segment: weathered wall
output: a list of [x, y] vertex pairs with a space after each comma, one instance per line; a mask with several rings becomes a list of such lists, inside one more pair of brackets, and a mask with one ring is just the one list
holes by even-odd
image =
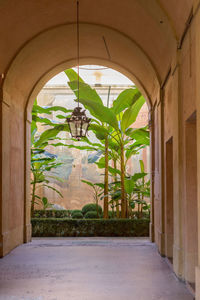
[[[199, 67], [196, 60], [196, 35], [197, 31], [195, 17], [185, 35], [180, 48], [174, 57], [170, 72], [161, 89], [160, 101], [156, 105], [154, 113], [155, 125], [155, 182], [155, 192], [154, 196], [155, 216], [155, 239], [161, 254], [169, 257], [173, 263], [174, 270], [178, 276], [192, 284], [195, 282], [195, 268], [198, 263], [197, 214], [198, 210], [197, 197], [197, 139], [198, 133], [197, 124], [197, 100], [196, 96], [197, 84], [196, 74]], [[169, 158], [169, 154], [173, 162], [173, 169], [168, 171]], [[169, 143], [172, 143], [172, 153], [170, 154]], [[173, 176], [173, 183], [169, 180]]]
[[2, 133], [1, 139], [2, 149], [2, 171], [1, 175], [2, 180], [1, 185], [2, 196], [5, 200], [2, 204], [1, 208], [2, 212], [2, 231], [0, 237], [0, 242], [4, 247], [0, 247], [1, 251], [0, 256], [4, 255], [16, 246], [24, 242], [24, 230], [25, 232], [24, 223], [24, 116], [23, 111], [20, 107], [20, 105], [10, 98], [8, 94], [3, 94], [3, 98], [1, 104], [2, 114], [3, 118], [1, 119]]
[[[86, 0], [83, 4], [81, 18], [82, 29], [81, 42], [81, 63], [103, 64], [117, 69], [134, 80], [141, 89], [148, 100], [152, 118], [152, 200], [153, 213], [151, 220], [151, 232], [161, 254], [171, 256], [168, 251], [166, 229], [172, 227], [169, 205], [168, 181], [170, 176], [166, 171], [169, 150], [166, 143], [172, 138], [173, 142], [173, 190], [170, 195], [173, 199], [173, 250], [173, 267], [177, 275], [190, 283], [194, 283], [194, 269], [196, 265], [196, 299], [200, 300], [200, 155], [200, 40], [200, 0], [165, 1], [131, 0], [117, 1], [105, 1], [97, 10], [94, 1]], [[0, 223], [0, 255], [6, 254], [13, 248], [30, 237], [29, 204], [29, 144], [24, 142], [29, 140], [31, 106], [34, 98], [47, 80], [60, 71], [75, 64], [76, 45], [74, 35], [74, 21], [72, 9], [75, 13], [75, 3], [72, 8], [70, 3], [62, 0], [50, 1], [48, 7], [43, 0], [35, 6], [35, 1], [15, 1], [3, 1], [0, 12], [1, 50], [0, 73], [5, 75], [4, 85], [1, 85], [1, 172]], [[105, 37], [111, 54], [109, 59], [101, 36]], [[57, 10], [58, 1], [63, 9]], [[109, 14], [112, 7], [112, 15]]]

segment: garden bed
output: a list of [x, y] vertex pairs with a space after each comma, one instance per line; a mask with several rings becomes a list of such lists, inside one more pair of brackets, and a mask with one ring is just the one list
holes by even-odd
[[32, 236], [35, 237], [87, 237], [91, 236], [118, 237], [145, 237], [149, 236], [149, 219], [138, 219], [134, 220], [130, 219], [81, 219], [57, 218], [34, 218], [31, 220], [32, 224]]

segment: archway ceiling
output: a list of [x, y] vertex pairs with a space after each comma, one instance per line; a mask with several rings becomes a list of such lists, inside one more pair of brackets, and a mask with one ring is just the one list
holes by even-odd
[[[109, 49], [111, 57], [115, 56], [118, 48], [118, 56], [127, 56], [129, 47], [127, 40], [130, 40], [141, 53], [135, 58], [142, 67], [139, 76], [140, 80], [144, 81], [148, 80], [147, 72], [149, 68], [147, 64], [151, 65], [157, 78], [161, 83], [164, 79], [171, 63], [171, 57], [184, 30], [186, 21], [190, 13], [193, 0], [125, 0], [121, 1], [111, 0], [80, 0], [80, 22], [83, 23], [100, 25], [105, 29], [105, 33], [112, 29], [124, 36], [124, 40], [124, 45], [120, 45], [123, 40], [118, 40], [118, 46], [116, 39], [110, 35], [105, 36]], [[61, 24], [68, 24], [76, 22], [76, 0], [19, 0], [0, 0], [0, 51], [1, 55], [0, 64], [0, 73], [6, 72], [11, 62], [20, 51], [26, 45], [42, 33], [51, 29], [62, 28]], [[95, 39], [90, 40], [92, 33], [83, 41], [87, 47], [81, 46], [84, 56], [92, 56], [91, 51], [101, 57], [105, 58], [106, 53], [103, 41], [95, 43]], [[152, 76], [152, 72], [149, 72], [149, 81]], [[32, 52], [39, 50], [33, 47]], [[104, 30], [100, 32], [103, 34]]]

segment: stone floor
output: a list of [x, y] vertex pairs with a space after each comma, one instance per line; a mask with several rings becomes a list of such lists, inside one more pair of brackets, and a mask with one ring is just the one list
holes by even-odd
[[183, 283], [179, 282], [166, 263], [164, 259], [160, 257], [155, 248], [155, 246], [145, 239], [125, 238], [48, 238], [44, 239], [33, 239], [32, 243], [22, 245], [14, 250], [8, 255], [0, 260], [0, 300], [72, 300], [138, 300], [186, 300], [193, 299], [187, 290]]

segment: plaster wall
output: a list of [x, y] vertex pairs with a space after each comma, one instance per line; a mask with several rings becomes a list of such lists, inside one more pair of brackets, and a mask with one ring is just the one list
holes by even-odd
[[[81, 20], [83, 26], [81, 61], [85, 64], [90, 63], [107, 65], [116, 69], [133, 78], [148, 100], [153, 122], [151, 132], [153, 137], [152, 150], [152, 204], [153, 210], [151, 227], [152, 239], [156, 241], [160, 254], [166, 255], [165, 239], [166, 229], [166, 214], [165, 205], [166, 201], [165, 154], [165, 143], [173, 136], [173, 209], [174, 213], [173, 254], [173, 269], [179, 277], [189, 282], [194, 282], [193, 270], [196, 265], [196, 299], [200, 300], [200, 154], [200, 28], [200, 0], [164, 1], [131, 0], [117, 1], [104, 1], [104, 4], [96, 9], [95, 1], [84, 0]], [[47, 6], [45, 1], [40, 1], [37, 6], [35, 1], [20, 1], [14, 10], [15, 1], [2, 1], [0, 13], [1, 50], [3, 54], [0, 63], [1, 78], [5, 77], [4, 83], [0, 82], [1, 110], [1, 156], [0, 239], [0, 256], [4, 255], [20, 243], [28, 241], [30, 237], [29, 190], [29, 146], [26, 142], [29, 138], [30, 124], [31, 120], [30, 113], [33, 100], [46, 81], [60, 71], [75, 64], [74, 18], [70, 12], [76, 7], [65, 1], [53, 1]], [[196, 192], [193, 185], [189, 183], [190, 176], [185, 174], [186, 170], [186, 165], [190, 166], [187, 170], [191, 173], [190, 156], [190, 142], [195, 149], [194, 140], [190, 141], [186, 123], [196, 110], [197, 179]], [[190, 202], [196, 207], [198, 223], [198, 235], [196, 236], [190, 226], [197, 226], [188, 217], [185, 209], [190, 207]], [[102, 42], [102, 35], [106, 36], [111, 52], [110, 60]], [[198, 238], [198, 256], [194, 249]], [[58, 3], [63, 7], [62, 11], [55, 8]], [[195, 219], [194, 211], [189, 212]], [[197, 206], [195, 200], [195, 193], [197, 193]], [[192, 165], [196, 166], [192, 156], [192, 160]], [[192, 254], [189, 245], [193, 247]], [[113, 12], [110, 18], [111, 8]], [[193, 236], [189, 236], [192, 230]]]
[[[195, 36], [196, 30], [196, 23], [193, 21], [185, 37], [181, 48], [174, 57], [174, 62], [171, 67], [171, 72], [161, 90], [162, 91], [160, 101], [155, 110], [156, 117], [155, 126], [155, 130], [157, 138], [155, 142], [155, 147], [161, 150], [155, 150], [155, 170], [158, 174], [157, 185], [155, 182], [155, 213], [155, 236], [159, 251], [163, 255], [168, 256], [167, 234], [167, 222], [170, 222], [171, 214], [174, 210], [173, 223], [174, 223], [173, 242], [173, 266], [174, 270], [178, 276], [190, 283], [195, 283], [195, 267], [198, 263], [197, 258], [197, 183], [196, 168], [197, 164], [196, 155], [197, 148], [196, 139], [196, 119], [195, 115], [196, 109], [196, 91], [197, 87], [196, 74], [198, 66], [196, 62], [196, 40]], [[166, 167], [168, 158], [165, 147], [170, 138], [173, 138], [173, 209], [167, 210], [169, 190], [170, 186], [167, 186], [167, 178]], [[160, 152], [159, 156], [157, 152]]]
[[2, 231], [0, 236], [0, 240], [3, 246], [4, 247], [0, 247], [1, 251], [0, 256], [4, 255], [16, 246], [20, 244], [24, 241], [24, 124], [23, 120], [24, 120], [23, 112], [20, 112], [18, 105], [13, 105], [11, 101], [6, 102], [6, 98], [1, 104], [2, 114], [2, 134], [1, 138], [2, 148], [2, 171], [1, 175], [2, 181], [2, 197], [7, 200], [2, 203]]

